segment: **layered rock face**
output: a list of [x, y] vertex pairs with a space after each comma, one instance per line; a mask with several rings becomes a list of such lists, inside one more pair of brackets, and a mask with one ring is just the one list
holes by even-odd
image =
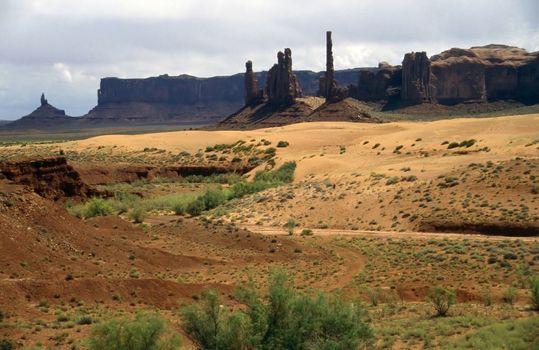
[[277, 56], [278, 62], [268, 71], [265, 92], [269, 103], [277, 105], [292, 105], [297, 97], [302, 97], [302, 91], [296, 76], [292, 71], [292, 56], [290, 48], [286, 48], [284, 53], [280, 51]]
[[67, 164], [66, 158], [62, 157], [51, 157], [39, 159], [0, 163], [0, 176], [13, 182], [14, 183], [31, 187], [37, 193], [43, 197], [55, 200], [71, 197], [84, 198], [88, 196], [99, 194], [96, 190], [86, 185], [81, 179], [79, 173]]
[[425, 52], [413, 52], [405, 55], [402, 65], [402, 82], [401, 99], [406, 103], [412, 103], [433, 102], [435, 94], [433, 90], [431, 65], [430, 61]]

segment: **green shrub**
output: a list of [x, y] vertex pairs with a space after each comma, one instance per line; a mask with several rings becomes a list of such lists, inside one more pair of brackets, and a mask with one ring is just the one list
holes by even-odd
[[466, 140], [462, 141], [459, 145], [459, 147], [464, 147], [468, 148], [472, 146], [476, 143], [476, 140], [474, 139], [469, 139], [471, 140]]
[[436, 311], [436, 316], [446, 316], [448, 312], [450, 307], [456, 302], [456, 296], [454, 291], [441, 287], [437, 286], [431, 288], [428, 293], [427, 297], [429, 301], [434, 307]]
[[[181, 310], [181, 314], [183, 321], [185, 331], [191, 336], [198, 348], [205, 349], [234, 349], [231, 346], [234, 338], [243, 342], [247, 343], [247, 339], [240, 339], [245, 332], [241, 332], [242, 328], [238, 318], [234, 317], [223, 308], [220, 300], [216, 292], [209, 290], [204, 290], [201, 296], [202, 304], [189, 306]], [[238, 331], [235, 335], [229, 327], [233, 327], [236, 326]], [[228, 322], [233, 318], [235, 322]], [[240, 345], [237, 349], [243, 349]]]
[[510, 286], [504, 291], [503, 296], [503, 301], [508, 304], [513, 305], [516, 299], [517, 295], [517, 289], [512, 286]]
[[197, 199], [202, 201], [206, 210], [212, 209], [222, 204], [227, 200], [227, 196], [225, 194], [222, 190], [213, 190], [209, 189], [201, 196]]
[[92, 324], [93, 320], [91, 316], [86, 315], [79, 318], [76, 323], [79, 325], [87, 325]]
[[400, 180], [400, 178], [396, 176], [394, 176], [389, 178], [388, 178], [386, 182], [386, 185], [392, 185], [398, 183]]
[[503, 349], [520, 350], [537, 349], [537, 344], [539, 344], [539, 332], [536, 331], [539, 329], [539, 317], [531, 317], [518, 320], [513, 319], [503, 322], [490, 325], [479, 329], [470, 333], [467, 333], [459, 339], [453, 341], [449, 340], [449, 343], [441, 348], [445, 349]]
[[361, 304], [346, 302], [338, 297], [330, 297], [324, 294], [319, 294], [315, 296], [301, 295], [288, 285], [288, 278], [283, 274], [274, 274], [270, 280], [268, 299], [263, 299], [251, 283], [239, 287], [235, 296], [245, 307], [233, 312], [224, 307], [215, 292], [203, 292], [201, 305], [193, 305], [181, 310], [185, 331], [189, 334], [199, 348], [206, 349], [356, 349], [367, 344], [372, 338], [372, 330], [365, 320], [366, 310]]
[[253, 182], [249, 183], [243, 182], [238, 183], [232, 186], [228, 197], [229, 199], [240, 198], [246, 195], [256, 193], [286, 183], [292, 182], [294, 178], [294, 173], [296, 166], [296, 162], [286, 162], [276, 170], [268, 171], [262, 171], [255, 174]]
[[209, 210], [215, 208], [220, 205], [227, 201], [227, 197], [225, 193], [221, 190], [215, 190], [209, 189], [200, 196], [195, 200], [187, 205], [186, 210], [190, 215], [195, 216], [200, 215], [204, 211]]
[[416, 181], [417, 179], [418, 178], [414, 175], [408, 175], [410, 176], [405, 176], [401, 177], [401, 181], [412, 182]]
[[89, 350], [100, 350], [104, 349], [113, 350], [171, 350], [180, 348], [181, 342], [179, 335], [169, 331], [163, 318], [156, 314], [149, 314], [141, 313], [136, 315], [135, 319], [114, 319], [94, 326], [87, 341]]
[[173, 209], [174, 213], [178, 215], [182, 215], [186, 213], [187, 205], [184, 203], [175, 203], [172, 209]]
[[271, 183], [259, 181], [249, 183], [239, 183], [233, 186], [230, 191], [229, 198], [232, 199], [236, 198], [240, 198], [246, 195], [256, 193], [275, 186]]
[[270, 148], [267, 148], [264, 152], [267, 156], [272, 157], [274, 157], [276, 154], [276, 148], [272, 147], [268, 147]]
[[313, 235], [313, 231], [311, 229], [305, 228], [304, 228], [301, 233], [302, 236], [308, 236]]
[[146, 212], [144, 208], [140, 207], [138, 207], [130, 211], [128, 216], [130, 220], [134, 221], [136, 223], [143, 223], [144, 220], [146, 216]]
[[380, 301], [381, 295], [382, 293], [381, 288], [377, 287], [375, 288], [368, 288], [366, 289], [367, 295], [372, 306], [377, 306]]
[[83, 218], [89, 218], [97, 216], [104, 216], [111, 215], [114, 211], [110, 205], [108, 201], [102, 198], [93, 198], [85, 204], [83, 214]]
[[459, 143], [457, 142], [453, 142], [449, 143], [447, 148], [450, 149], [456, 148], [459, 147]]
[[277, 147], [282, 148], [287, 147], [289, 146], [289, 142], [285, 141], [279, 141], [276, 146]]
[[84, 205], [80, 204], [75, 204], [71, 202], [67, 202], [65, 205], [65, 208], [69, 214], [75, 217], [79, 218], [83, 218], [84, 216]]
[[204, 203], [203, 202], [199, 200], [195, 200], [187, 205], [186, 210], [187, 213], [193, 216], [197, 216], [201, 214], [205, 209]]
[[272, 171], [264, 171], [256, 173], [254, 177], [254, 182], [262, 181], [267, 182], [280, 184], [281, 183], [288, 183], [292, 182], [294, 178], [294, 174], [296, 167], [296, 162], [287, 162], [282, 165], [276, 170]]
[[539, 311], [539, 275], [534, 275], [536, 276], [531, 277], [529, 282], [530, 284], [530, 289], [532, 301], [532, 303], [534, 310]]
[[290, 233], [288, 234], [293, 234], [294, 228], [298, 225], [296, 221], [292, 218], [287, 219], [289, 220], [282, 226]]
[[15, 349], [15, 347], [13, 343], [9, 340], [5, 339], [1, 339], [3, 340], [0, 340], [0, 350], [10, 350]]

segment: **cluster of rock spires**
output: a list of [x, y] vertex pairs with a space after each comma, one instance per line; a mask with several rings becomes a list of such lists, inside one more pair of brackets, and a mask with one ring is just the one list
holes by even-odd
[[265, 90], [258, 90], [258, 81], [252, 67], [252, 61], [246, 61], [245, 84], [246, 95], [245, 100], [245, 105], [252, 105], [267, 102], [277, 106], [288, 106], [294, 103], [296, 98], [303, 95], [298, 79], [292, 70], [292, 54], [290, 48], [286, 48], [283, 52], [279, 51], [277, 55], [277, 63], [273, 65], [267, 73]]
[[[277, 64], [274, 64], [267, 73], [265, 90], [258, 90], [258, 81], [252, 67], [252, 61], [246, 61], [245, 84], [245, 90], [246, 94], [245, 101], [245, 106], [254, 105], [261, 103], [269, 103], [280, 106], [289, 106], [295, 103], [297, 97], [303, 97], [303, 93], [297, 76], [293, 73], [292, 66], [292, 53], [290, 48], [286, 48], [283, 52], [279, 51], [277, 55]], [[332, 46], [332, 31], [326, 32], [326, 70], [319, 80], [318, 96], [324, 97], [326, 101], [333, 102], [340, 101], [349, 96], [348, 88], [338, 87], [335, 75]]]
[[77, 118], [67, 116], [64, 111], [51, 106], [43, 94], [40, 107], [30, 114], [16, 121], [1, 126], [8, 129], [59, 129], [127, 125], [186, 123], [190, 124], [215, 122], [245, 106], [256, 106], [264, 103], [283, 108], [293, 106], [298, 98], [305, 96], [321, 96], [328, 103], [337, 103], [348, 98], [354, 98], [360, 101], [375, 102], [394, 108], [421, 103], [434, 103], [448, 105], [463, 103], [482, 103], [501, 100], [517, 101], [526, 104], [539, 103], [539, 52], [529, 53], [523, 49], [502, 45], [490, 45], [465, 49], [451, 49], [429, 58], [425, 52], [412, 52], [405, 55], [401, 65], [393, 66], [383, 61], [375, 68], [359, 68], [339, 71], [334, 68], [332, 32], [326, 32], [326, 68], [324, 72], [292, 71], [292, 51], [288, 48], [277, 54], [277, 63], [267, 71], [253, 72], [253, 62], [247, 61], [245, 74], [207, 78], [198, 78], [186, 75], [176, 76], [165, 75], [143, 79], [101, 78], [97, 106], [84, 116]]

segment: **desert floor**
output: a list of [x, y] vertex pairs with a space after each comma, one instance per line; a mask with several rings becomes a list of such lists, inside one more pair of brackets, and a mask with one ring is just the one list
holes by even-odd
[[[227, 303], [234, 304], [233, 289], [239, 283], [252, 279], [264, 290], [271, 270], [288, 270], [299, 290], [306, 292], [317, 290], [342, 293], [348, 298], [361, 298], [367, 305], [377, 339], [375, 348], [440, 348], [476, 330], [509, 320], [537, 318], [537, 313], [531, 310], [526, 278], [539, 272], [539, 114], [486, 118], [468, 118], [423, 122], [398, 122], [379, 124], [341, 123], [305, 123], [276, 128], [244, 131], [181, 131], [134, 135], [109, 135], [74, 141], [8, 144], [0, 147], [0, 160], [13, 160], [27, 157], [64, 155], [88, 184], [116, 193], [128, 192], [149, 200], [171, 195], [199, 195], [209, 188], [228, 188], [228, 184], [189, 182], [158, 177], [124, 181], [122, 169], [200, 164], [222, 166], [253, 163], [247, 182], [258, 172], [295, 160], [297, 166], [293, 182], [229, 201], [195, 219], [160, 208], [149, 210], [142, 224], [133, 223], [126, 213], [86, 219], [75, 218], [65, 210], [66, 203], [46, 200], [18, 185], [2, 184], [0, 214], [0, 310], [5, 316], [0, 326], [0, 335], [25, 346], [40, 344], [53, 348], [79, 348], [92, 326], [80, 321], [86, 315], [95, 322], [116, 315], [130, 315], [141, 309], [157, 309], [180, 331], [179, 307], [194, 302], [203, 288], [216, 288]], [[439, 285], [456, 290], [458, 302], [447, 318], [432, 318], [432, 307], [424, 301], [430, 286]], [[516, 290], [512, 300], [507, 300], [509, 288]], [[230, 146], [240, 141], [241, 148], [234, 152]]]

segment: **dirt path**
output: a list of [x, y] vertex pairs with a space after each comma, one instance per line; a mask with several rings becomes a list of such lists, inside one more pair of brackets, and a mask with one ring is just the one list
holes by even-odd
[[[357, 230], [335, 229], [312, 229], [313, 235], [325, 237], [336, 236], [356, 236], [371, 237], [388, 238], [403, 239], [405, 238], [420, 239], [444, 238], [451, 239], [498, 240], [520, 240], [530, 242], [539, 242], [539, 237], [519, 237], [501, 236], [474, 234], [454, 233], [428, 232], [408, 232], [386, 231], [373, 231]], [[255, 225], [241, 225], [242, 228], [264, 235], [288, 235], [288, 233], [285, 229], [278, 227]]]
[[357, 249], [342, 247], [336, 247], [335, 249], [338, 256], [342, 259], [343, 263], [341, 270], [339, 273], [333, 275], [330, 281], [321, 282], [321, 287], [325, 287], [324, 289], [331, 291], [342, 288], [349, 284], [361, 271], [365, 265], [365, 259]]

